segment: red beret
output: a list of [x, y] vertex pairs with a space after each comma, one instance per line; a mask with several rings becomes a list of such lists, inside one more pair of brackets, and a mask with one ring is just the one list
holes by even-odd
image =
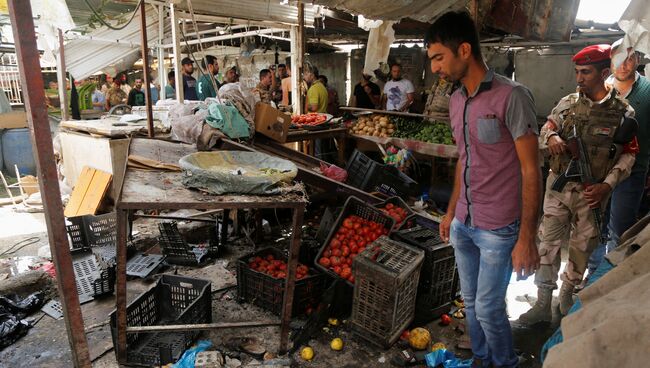
[[605, 61], [610, 60], [610, 54], [611, 46], [607, 44], [600, 44], [596, 45], [591, 45], [584, 48], [572, 57], [573, 62], [577, 65], [587, 65], [599, 63]]

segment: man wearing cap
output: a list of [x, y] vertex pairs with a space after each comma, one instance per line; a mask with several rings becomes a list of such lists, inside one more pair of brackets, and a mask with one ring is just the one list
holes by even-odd
[[[538, 298], [534, 306], [520, 317], [519, 321], [528, 325], [551, 321], [551, 309], [552, 291], [556, 288], [560, 263], [560, 248], [569, 233], [569, 255], [567, 264], [561, 275], [562, 283], [560, 290], [560, 312], [565, 316], [573, 304], [574, 287], [580, 284], [591, 252], [599, 245], [601, 229], [596, 226], [594, 208], [602, 211], [612, 190], [630, 174], [638, 147], [635, 139], [637, 124], [633, 117], [634, 111], [625, 100], [619, 97], [615, 89], [607, 87], [605, 83], [610, 70], [610, 45], [592, 45], [583, 49], [573, 57], [578, 87], [578, 92], [564, 97], [552, 111], [540, 134], [540, 147], [547, 147], [550, 154], [550, 170], [546, 185], [539, 249], [540, 266], [535, 275], [535, 283], [538, 288]], [[571, 158], [566, 142], [575, 134], [583, 142], [595, 185], [586, 186], [582, 184], [579, 177], [574, 177], [560, 190], [554, 190], [552, 186], [558, 177], [567, 171]]]
[[640, 75], [636, 70], [639, 64], [640, 55], [631, 48], [625, 50], [620, 48], [622, 38], [612, 45], [612, 58], [618, 53], [624, 60], [617, 68], [613, 59], [612, 66], [613, 73], [607, 81], [607, 84], [614, 87], [621, 97], [625, 98], [634, 109], [636, 119], [639, 125], [637, 136], [639, 148], [630, 176], [619, 184], [614, 190], [611, 197], [608, 227], [610, 237], [607, 243], [601, 244], [593, 253], [589, 262], [588, 270], [592, 272], [597, 268], [606, 253], [614, 249], [618, 244], [621, 235], [637, 221], [637, 216], [644, 190], [650, 157], [650, 81]]
[[136, 79], [134, 86], [129, 93], [127, 103], [130, 106], [145, 106], [145, 94], [142, 88], [142, 79]]
[[196, 88], [197, 83], [195, 78], [192, 75], [194, 67], [193, 65], [194, 63], [188, 56], [182, 59], [183, 84], [184, 98], [186, 100], [198, 100]]
[[198, 96], [201, 101], [203, 101], [207, 98], [213, 98], [217, 96], [216, 92], [220, 86], [219, 82], [215, 79], [219, 71], [218, 63], [216, 57], [210, 55], [206, 55], [201, 62], [203, 67], [207, 72], [207, 74], [202, 74], [198, 81]]

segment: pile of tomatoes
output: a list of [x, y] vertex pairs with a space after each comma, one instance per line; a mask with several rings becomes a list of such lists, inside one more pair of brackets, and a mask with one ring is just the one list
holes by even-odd
[[395, 226], [400, 225], [409, 215], [408, 211], [401, 207], [395, 205], [389, 202], [384, 208], [380, 208], [381, 211], [395, 220]]
[[[252, 269], [278, 279], [284, 279], [287, 275], [287, 263], [283, 260], [277, 259], [272, 255], [270, 254], [264, 257], [257, 256], [250, 259], [248, 265]], [[296, 279], [301, 280], [309, 275], [309, 269], [306, 265], [298, 263], [296, 274]]]
[[375, 240], [381, 236], [388, 234], [388, 230], [383, 225], [376, 222], [367, 220], [355, 215], [351, 215], [344, 219], [342, 224], [334, 235], [324, 249], [318, 262], [321, 266], [334, 272], [340, 277], [354, 284], [354, 277], [351, 269], [354, 258]]
[[301, 126], [305, 125], [309, 126], [313, 126], [318, 125], [323, 123], [327, 120], [327, 116], [323, 114], [315, 113], [310, 113], [306, 114], [292, 116], [292, 122], [294, 125]]

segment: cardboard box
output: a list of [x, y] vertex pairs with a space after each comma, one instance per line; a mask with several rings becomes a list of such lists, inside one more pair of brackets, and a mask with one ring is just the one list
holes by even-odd
[[272, 139], [281, 143], [286, 142], [288, 133], [291, 123], [291, 115], [274, 108], [270, 105], [262, 103], [258, 103], [256, 106], [254, 123], [255, 121], [256, 132], [264, 135]]
[[25, 111], [13, 111], [6, 113], [0, 114], [0, 129], [7, 129], [24, 128], [28, 127], [28, 123], [27, 116]]

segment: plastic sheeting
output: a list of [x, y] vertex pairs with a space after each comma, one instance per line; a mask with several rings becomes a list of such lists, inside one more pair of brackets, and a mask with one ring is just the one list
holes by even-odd
[[[619, 27], [625, 32], [622, 45], [618, 50], [623, 51], [631, 47], [635, 50], [650, 56], [650, 8], [647, 0], [632, 0], [618, 22]], [[619, 65], [624, 61], [627, 56], [626, 52], [617, 52], [613, 58], [614, 65]], [[650, 71], [649, 64], [646, 64], [646, 78], [650, 77]]]
[[297, 174], [297, 166], [290, 161], [257, 152], [229, 151], [217, 151], [215, 152], [198, 152], [182, 157], [179, 161], [180, 166], [184, 170], [182, 182], [185, 186], [204, 190], [217, 195], [229, 193], [238, 194], [280, 194], [280, 183], [290, 183]]
[[364, 68], [364, 73], [368, 75], [374, 75], [373, 71], [378, 68], [379, 68], [382, 63], [387, 63], [391, 45], [395, 39], [395, 32], [393, 28], [394, 21], [384, 21], [379, 27], [371, 29], [369, 35], [366, 52]]

